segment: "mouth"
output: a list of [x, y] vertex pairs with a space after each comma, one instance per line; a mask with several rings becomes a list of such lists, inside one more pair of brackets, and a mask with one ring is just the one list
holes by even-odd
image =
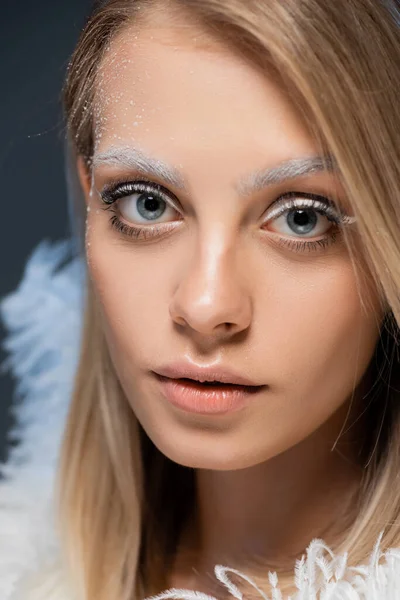
[[192, 383], [198, 383], [207, 386], [222, 386], [226, 385], [230, 386], [253, 387], [259, 388], [263, 386], [243, 375], [234, 371], [229, 368], [222, 365], [216, 366], [211, 366], [197, 365], [192, 363], [182, 362], [162, 366], [153, 371], [156, 375], [161, 376], [178, 381]]
[[201, 389], [207, 388], [211, 391], [213, 389], [221, 391], [225, 390], [228, 391], [241, 390], [245, 390], [248, 392], [255, 392], [266, 386], [246, 385], [231, 383], [222, 382], [217, 380], [207, 381], [201, 381], [194, 379], [185, 377], [179, 378], [171, 378], [156, 374], [157, 378], [161, 381], [165, 381], [169, 380], [196, 388]]
[[222, 382], [218, 380], [199, 381], [188, 377], [181, 377], [173, 378], [154, 373], [159, 383], [163, 396], [173, 405], [183, 411], [213, 416], [222, 415], [238, 411], [244, 409], [260, 391], [268, 386], [261, 386]]
[[243, 410], [247, 406], [257, 400], [257, 396], [262, 396], [269, 386], [264, 384], [260, 385], [256, 382], [224, 365], [202, 365], [186, 361], [171, 363], [156, 369], [153, 373], [158, 381], [162, 395], [173, 405], [183, 411], [213, 416], [226, 414]]

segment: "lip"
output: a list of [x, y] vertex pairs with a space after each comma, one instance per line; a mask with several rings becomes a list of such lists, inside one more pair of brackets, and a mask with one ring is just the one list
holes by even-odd
[[154, 373], [162, 394], [167, 401], [176, 407], [186, 412], [214, 416], [240, 411], [253, 401], [254, 399], [265, 386], [250, 386], [226, 384], [208, 385], [189, 379], [180, 379], [165, 377]]
[[153, 370], [158, 375], [172, 379], [191, 379], [200, 383], [213, 381], [221, 383], [237, 385], [249, 387], [249, 386], [260, 387], [264, 385], [255, 382], [227, 368], [220, 366], [209, 367], [185, 363], [172, 363]]

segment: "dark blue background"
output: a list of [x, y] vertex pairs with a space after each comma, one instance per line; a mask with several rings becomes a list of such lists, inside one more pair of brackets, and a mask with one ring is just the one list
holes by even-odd
[[[41, 239], [57, 240], [69, 234], [63, 149], [64, 139], [61, 105], [61, 91], [68, 61], [91, 6], [90, 0], [40, 0], [2, 0], [0, 24], [0, 185], [1, 207], [0, 232], [0, 297], [4, 296], [18, 285], [28, 255]], [[3, 374], [0, 378], [0, 462], [7, 458], [9, 445], [6, 439], [6, 433], [12, 423], [9, 411], [14, 385], [11, 377]], [[4, 329], [0, 326], [0, 342], [4, 337]], [[0, 350], [0, 362], [4, 359], [5, 353]]]

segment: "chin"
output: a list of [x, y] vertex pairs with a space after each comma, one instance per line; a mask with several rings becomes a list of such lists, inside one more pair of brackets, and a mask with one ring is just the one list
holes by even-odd
[[264, 462], [267, 458], [254, 455], [244, 448], [227, 448], [221, 439], [215, 439], [213, 444], [210, 440], [206, 440], [202, 443], [193, 439], [191, 444], [184, 440], [168, 440], [152, 439], [154, 444], [162, 454], [172, 461], [182, 466], [197, 469], [229, 471], [252, 467], [259, 463]]

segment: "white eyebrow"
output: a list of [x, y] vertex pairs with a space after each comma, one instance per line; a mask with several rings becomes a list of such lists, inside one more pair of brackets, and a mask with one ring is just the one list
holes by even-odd
[[248, 195], [260, 191], [269, 186], [276, 185], [289, 180], [319, 172], [328, 171], [332, 172], [336, 170], [334, 158], [329, 156], [316, 156], [297, 158], [286, 161], [274, 167], [251, 174], [238, 184], [238, 190], [241, 195]]
[[[269, 186], [279, 184], [288, 180], [318, 172], [336, 170], [335, 161], [331, 155], [325, 156], [314, 156], [291, 159], [271, 168], [257, 171], [247, 176], [236, 184], [236, 189], [240, 195], [245, 196], [258, 192]], [[158, 159], [146, 155], [141, 151], [132, 147], [112, 147], [102, 153], [95, 154], [92, 163], [94, 168], [104, 164], [116, 166], [134, 170], [146, 175], [155, 177], [187, 193], [188, 187], [182, 174], [177, 168], [170, 166]]]
[[103, 153], [94, 155], [92, 163], [94, 168], [104, 164], [133, 169], [145, 175], [152, 175], [182, 190], [187, 191], [184, 179], [179, 171], [175, 168], [170, 166], [158, 159], [147, 156], [139, 150], [131, 147], [112, 147]]

